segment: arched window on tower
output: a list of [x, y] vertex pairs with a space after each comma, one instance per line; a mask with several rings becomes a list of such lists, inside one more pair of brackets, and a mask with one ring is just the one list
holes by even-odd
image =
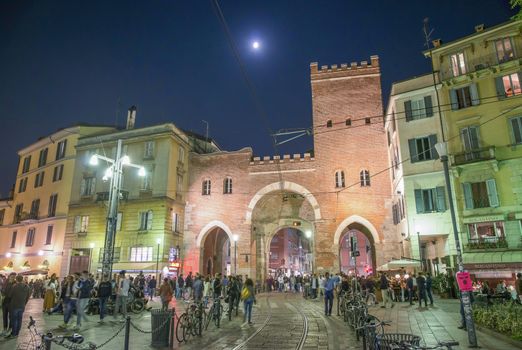
[[345, 180], [344, 171], [340, 170], [339, 170], [335, 172], [335, 187], [337, 188], [341, 188], [345, 187]]
[[228, 177], [224, 179], [223, 184], [223, 193], [226, 194], [231, 194], [232, 192], [232, 178], [230, 177]]
[[210, 195], [211, 193], [211, 180], [207, 179], [202, 182], [202, 195]]
[[362, 170], [360, 173], [360, 183], [361, 187], [365, 187], [370, 186], [370, 175], [368, 170]]

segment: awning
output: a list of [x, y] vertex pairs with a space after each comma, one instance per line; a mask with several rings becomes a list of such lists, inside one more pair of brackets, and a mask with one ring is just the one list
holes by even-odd
[[35, 270], [31, 270], [20, 272], [20, 275], [28, 276], [29, 275], [37, 275], [41, 274], [42, 275], [46, 275], [48, 274], [48, 270], [44, 269], [37, 269]]
[[376, 270], [378, 271], [382, 271], [399, 270], [410, 267], [411, 268], [418, 268], [422, 267], [420, 261], [411, 260], [403, 259], [396, 259], [398, 260], [393, 260], [381, 266]]

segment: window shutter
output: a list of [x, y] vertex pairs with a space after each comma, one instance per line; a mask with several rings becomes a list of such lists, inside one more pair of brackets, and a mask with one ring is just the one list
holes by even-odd
[[516, 144], [522, 143], [522, 117], [517, 117], [519, 118], [513, 118], [511, 119], [512, 131], [513, 142]]
[[150, 209], [147, 213], [147, 224], [146, 229], [148, 230], [152, 230], [153, 215], [153, 211], [151, 210]]
[[488, 179], [486, 181], [489, 203], [491, 207], [497, 207], [499, 206], [499, 202], [496, 185], [495, 179]]
[[63, 146], [62, 157], [65, 157], [66, 154], [67, 140], [66, 138], [63, 142]]
[[79, 216], [75, 216], [74, 221], [74, 233], [76, 233], [80, 232], [81, 226], [81, 217]]
[[86, 178], [82, 179], [80, 189], [80, 195], [84, 195], [86, 191], [86, 179], [84, 179]]
[[89, 192], [90, 195], [93, 195], [95, 192], [96, 178], [92, 177], [94, 178], [91, 178], [91, 180]]
[[457, 93], [455, 89], [451, 89], [453, 90], [450, 90], [450, 96], [451, 106], [452, 110], [456, 110], [459, 109], [458, 104], [458, 102]]
[[497, 93], [499, 99], [503, 99], [506, 98], [506, 95], [502, 78], [501, 76], [495, 78], [495, 82]]
[[478, 149], [480, 148], [479, 137], [479, 127], [477, 126], [471, 126], [470, 128], [469, 126], [469, 131], [470, 141], [472, 149]]
[[437, 135], [435, 134], [429, 135], [430, 150], [431, 158], [432, 159], [438, 159], [439, 157], [439, 156], [435, 148], [435, 144], [437, 143]]
[[445, 195], [445, 191], [443, 186], [438, 186], [437, 188], [436, 186], [437, 202], [437, 211], [442, 212], [446, 211], [446, 204]]
[[412, 110], [411, 101], [409, 100], [404, 102], [404, 106], [406, 119], [406, 122], [413, 120]]
[[430, 117], [433, 116], [433, 109], [432, 100], [431, 96], [425, 96], [424, 98], [424, 102], [426, 113], [426, 117]]
[[414, 189], [416, 206], [417, 213], [424, 213], [424, 206], [423, 201], [422, 190], [418, 189]]
[[467, 209], [473, 209], [474, 207], [473, 203], [473, 199], [471, 185], [470, 183], [462, 183], [464, 195], [465, 207]]
[[410, 139], [408, 140], [410, 155], [410, 159], [411, 163], [417, 162], [418, 161], [418, 157], [416, 147], [416, 140], [414, 139]]
[[139, 212], [138, 217], [138, 229], [141, 230], [145, 229], [145, 218], [146, 212]]
[[470, 92], [472, 105], [478, 105], [480, 102], [479, 95], [478, 91], [477, 84], [474, 83], [470, 85]]

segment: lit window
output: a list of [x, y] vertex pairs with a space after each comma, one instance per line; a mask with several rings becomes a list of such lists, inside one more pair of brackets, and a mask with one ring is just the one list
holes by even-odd
[[86, 215], [82, 216], [77, 216], [75, 217], [74, 228], [74, 232], [77, 233], [87, 233], [88, 231], [89, 220], [89, 216], [84, 216]]
[[370, 175], [368, 170], [362, 170], [360, 173], [360, 184], [363, 188], [364, 187], [370, 186]]
[[497, 92], [500, 98], [510, 97], [513, 96], [518, 95], [522, 93], [520, 82], [520, 77], [518, 73], [514, 73], [500, 77], [498, 77], [496, 81], [497, 87]]
[[451, 61], [451, 67], [454, 78], [463, 74], [466, 74], [466, 67], [463, 53], [458, 53], [451, 55], [450, 59]]
[[210, 195], [211, 193], [211, 181], [209, 180], [204, 180], [202, 184], [202, 195]]
[[152, 251], [153, 247], [132, 247], [130, 253], [130, 258], [129, 260], [133, 262], [141, 262], [152, 261], [153, 257]]
[[337, 188], [341, 188], [345, 187], [345, 180], [344, 171], [336, 171], [335, 176], [335, 187]]
[[514, 57], [514, 52], [511, 40], [511, 38], [507, 37], [509, 38], [505, 38], [499, 39], [495, 41], [495, 45], [497, 56], [498, 62], [501, 63], [509, 61], [513, 59]]

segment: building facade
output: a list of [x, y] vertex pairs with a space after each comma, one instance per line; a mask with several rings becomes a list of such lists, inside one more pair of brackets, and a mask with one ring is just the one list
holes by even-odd
[[[475, 33], [446, 44], [436, 40], [430, 57], [441, 80], [441, 104], [447, 129], [447, 138], [457, 207], [459, 214], [459, 225], [464, 251], [464, 262], [468, 270], [478, 278], [499, 279], [514, 279], [513, 271], [522, 269], [522, 108], [521, 68], [522, 40], [520, 29], [522, 20], [507, 22], [491, 28], [485, 28], [481, 25], [475, 27]], [[426, 56], [430, 56], [430, 52], [425, 52]]]
[[36, 276], [47, 273], [59, 275], [64, 253], [63, 247], [68, 210], [68, 206], [76, 159], [76, 144], [81, 136], [98, 134], [113, 129], [107, 127], [75, 126], [60, 130], [22, 149], [18, 152], [20, 159], [12, 198], [8, 199], [0, 210], [2, 226], [0, 226], [0, 245], [3, 250], [0, 254], [0, 265], [5, 273], [12, 272], [23, 273], [30, 276]]
[[432, 73], [393, 84], [386, 113], [386, 129], [393, 201], [392, 208], [393, 220], [398, 236], [402, 237], [404, 255], [422, 261], [422, 268], [435, 274], [446, 272], [447, 267], [455, 267], [455, 242], [452, 230], [448, 199], [442, 165], [434, 145], [443, 140], [443, 126], [437, 103], [438, 99]]
[[[311, 253], [310, 259], [313, 270], [318, 272], [337, 271], [342, 268], [341, 255], [349, 235], [361, 237], [358, 250], [368, 252], [365, 256], [372, 270], [394, 257], [400, 258], [400, 239], [396, 236], [391, 218], [390, 181], [386, 174], [378, 176], [378, 172], [388, 167], [386, 136], [384, 131], [379, 61], [377, 56], [372, 56], [370, 63], [366, 62], [318, 67], [317, 63], [311, 63], [311, 75], [314, 153], [253, 157], [252, 149], [246, 148], [232, 152], [218, 152], [203, 155], [191, 153], [188, 197], [185, 212], [184, 255], [184, 271], [211, 273], [223, 272], [220, 253], [237, 236], [237, 259], [232, 259], [239, 273], [264, 279], [269, 269], [271, 240], [276, 234], [285, 228], [297, 228], [309, 242]], [[215, 249], [207, 249], [205, 241], [221, 236]]]

